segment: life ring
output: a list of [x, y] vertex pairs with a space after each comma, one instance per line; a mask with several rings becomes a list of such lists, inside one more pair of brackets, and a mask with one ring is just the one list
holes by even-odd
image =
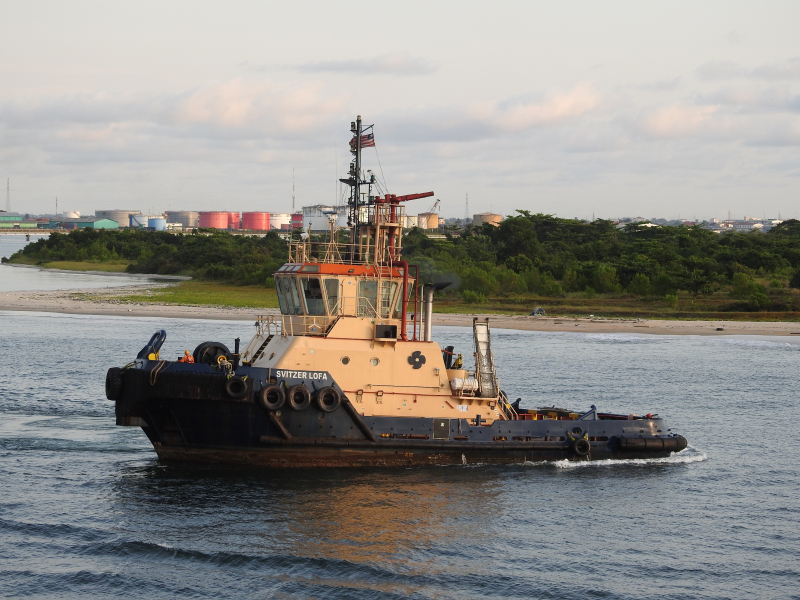
[[324, 387], [317, 392], [315, 400], [316, 400], [316, 404], [320, 410], [327, 413], [331, 413], [337, 410], [341, 404], [341, 395], [334, 387]]
[[283, 388], [279, 385], [275, 384], [271, 384], [261, 389], [258, 394], [257, 401], [262, 408], [268, 411], [274, 411], [280, 409], [284, 404], [286, 399], [286, 395]]
[[579, 456], [584, 456], [588, 455], [591, 450], [591, 445], [588, 439], [584, 437], [577, 439], [573, 442], [572, 447], [574, 453]]
[[108, 370], [105, 382], [105, 393], [108, 400], [116, 401], [121, 399], [123, 383], [122, 376], [123, 369], [114, 367]]
[[242, 398], [247, 395], [247, 383], [242, 377], [236, 376], [232, 376], [225, 381], [225, 391], [227, 395], [234, 399]]
[[288, 403], [291, 408], [296, 411], [301, 411], [307, 409], [311, 403], [311, 395], [307, 388], [303, 385], [296, 385], [289, 389], [287, 396]]

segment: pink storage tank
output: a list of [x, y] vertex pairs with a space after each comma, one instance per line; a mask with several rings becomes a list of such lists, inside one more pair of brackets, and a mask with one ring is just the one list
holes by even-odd
[[270, 227], [270, 213], [266, 212], [242, 212], [242, 229], [247, 230], [269, 231]]
[[201, 211], [199, 214], [199, 227], [204, 228], [229, 229], [229, 213], [220, 211]]
[[228, 224], [228, 229], [236, 230], [240, 229], [240, 216], [238, 212], [229, 212], [228, 215], [229, 219]]
[[291, 224], [292, 228], [301, 228], [302, 230], [303, 224], [303, 213], [295, 213], [291, 215]]

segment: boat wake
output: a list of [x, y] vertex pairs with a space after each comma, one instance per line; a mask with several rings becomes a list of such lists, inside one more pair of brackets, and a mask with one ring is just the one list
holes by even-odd
[[[607, 459], [592, 461], [575, 461], [566, 459], [544, 463], [557, 468], [562, 469], [597, 468], [603, 467], [644, 466], [666, 464], [689, 464], [708, 460], [708, 455], [690, 446], [680, 452], [674, 453], [667, 457], [657, 458], [631, 459]], [[531, 462], [525, 464], [535, 465], [543, 463], [535, 463]]]

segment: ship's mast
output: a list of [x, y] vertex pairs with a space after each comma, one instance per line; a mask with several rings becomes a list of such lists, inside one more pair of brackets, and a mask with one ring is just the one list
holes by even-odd
[[352, 247], [354, 251], [357, 246], [359, 233], [359, 204], [361, 199], [360, 195], [361, 175], [361, 149], [362, 123], [361, 116], [358, 115], [356, 121], [351, 124], [351, 130], [354, 134], [354, 145], [351, 144], [351, 152], [355, 155], [351, 167], [351, 176], [353, 183], [351, 187], [350, 210], [351, 240]]

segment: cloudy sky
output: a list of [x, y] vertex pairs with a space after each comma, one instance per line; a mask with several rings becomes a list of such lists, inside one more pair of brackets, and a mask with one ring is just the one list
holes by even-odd
[[[800, 1], [525, 1], [283, 2], [19, 1], [1, 0], [0, 43], [0, 177], [11, 180], [12, 210], [52, 213], [57, 195], [60, 207], [89, 213], [102, 208], [289, 211], [294, 167], [298, 205], [337, 202], [337, 178], [347, 171], [349, 123], [358, 114], [374, 125], [378, 151], [365, 150], [365, 163], [383, 176], [393, 194], [435, 191], [444, 216], [463, 217], [468, 192], [470, 212], [527, 210], [581, 218], [631, 216], [689, 218], [797, 215], [800, 187]], [[411, 214], [429, 209], [425, 199], [409, 207]]]

